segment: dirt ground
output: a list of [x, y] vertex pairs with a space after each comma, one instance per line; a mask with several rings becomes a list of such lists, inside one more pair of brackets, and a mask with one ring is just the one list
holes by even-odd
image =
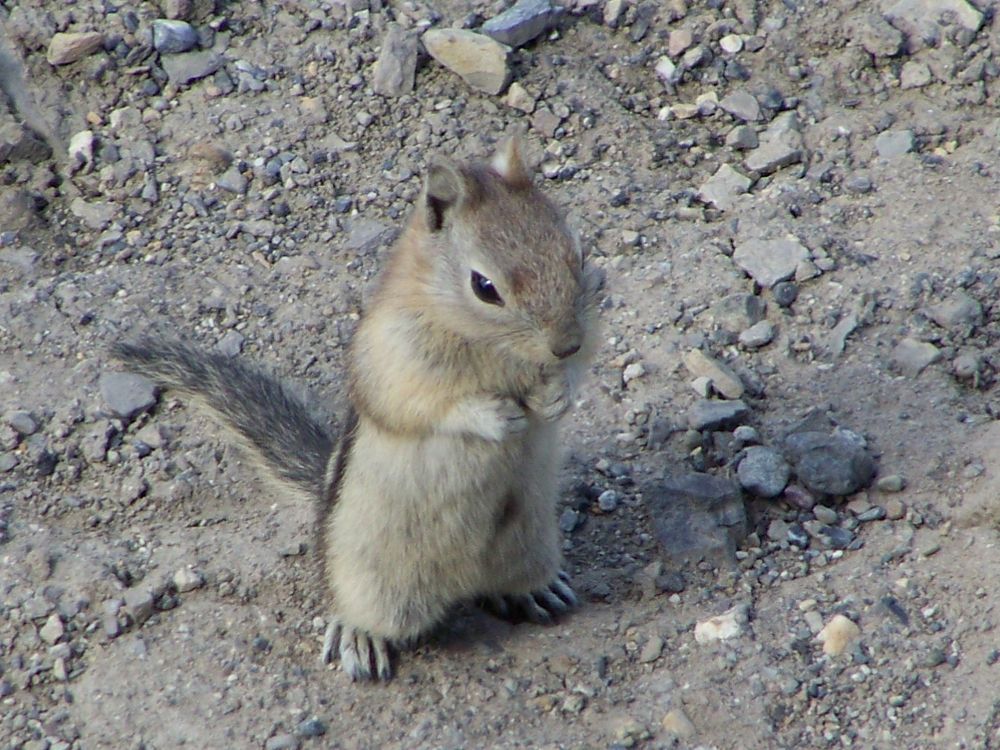
[[[578, 0], [540, 37], [511, 52], [511, 75], [529, 101], [482, 93], [421, 52], [413, 93], [384, 96], [372, 91], [375, 64], [391, 20], [408, 30], [480, 24], [506, 8], [506, 2], [129, 2], [0, 0], [0, 457], [0, 749], [213, 748], [1000, 748], [1000, 535], [1000, 303], [1000, 115], [1000, 26], [993, 1]], [[104, 352], [112, 341], [156, 327], [261, 363], [325, 396], [336, 414], [346, 347], [375, 271], [419, 190], [424, 166], [433, 153], [483, 157], [511, 129], [522, 128], [540, 185], [568, 211], [609, 283], [601, 314], [605, 342], [567, 426], [569, 455], [562, 480], [566, 559], [583, 605], [555, 626], [511, 625], [467, 607], [398, 663], [391, 683], [360, 686], [318, 659], [327, 611], [314, 557], [311, 508], [270, 493], [212, 423], [169, 394], [128, 421], [116, 415], [100, 388], [101, 375], [118, 370]], [[757, 441], [779, 449], [787, 430], [812, 412], [864, 438], [878, 465], [877, 482], [847, 498], [819, 497], [821, 509], [745, 495], [749, 531], [730, 564], [678, 564], [657, 544], [651, 492], [664, 478], [698, 470], [734, 480], [740, 453], [729, 429], [690, 431], [686, 414], [699, 399], [682, 356], [698, 348], [738, 372]], [[171, 54], [150, 47], [152, 20], [185, 14], [216, 69], [181, 85], [168, 79]], [[736, 261], [747, 242], [790, 238], [809, 252], [780, 290], [749, 276]], [[717, 303], [735, 293], [763, 300], [772, 338], [750, 344]], [[843, 549], [791, 543], [782, 529], [828, 516], [852, 541]], [[48, 62], [55, 33], [100, 31], [99, 47], [68, 65]], [[842, 655], [826, 655], [816, 631], [839, 613], [861, 631]], [[694, 626], [736, 607], [735, 637], [700, 643]], [[714, 202], [703, 187], [727, 163], [750, 183]], [[746, 122], [726, 96], [748, 92], [761, 111]], [[796, 146], [772, 164], [762, 158], [773, 136]], [[595, 498], [609, 489], [617, 499], [603, 511]]]

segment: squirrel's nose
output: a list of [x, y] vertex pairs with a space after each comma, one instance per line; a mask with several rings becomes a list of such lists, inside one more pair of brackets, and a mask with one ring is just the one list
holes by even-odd
[[550, 337], [550, 352], [559, 359], [564, 359], [571, 356], [580, 350], [583, 338], [583, 332], [581, 326], [574, 318], [558, 328]]
[[552, 353], [559, 359], [564, 359], [571, 356], [579, 351], [580, 347], [580, 342], [573, 342], [560, 348], [556, 347], [552, 349]]

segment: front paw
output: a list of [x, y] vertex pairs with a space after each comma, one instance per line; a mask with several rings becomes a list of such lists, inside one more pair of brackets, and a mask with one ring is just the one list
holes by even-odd
[[556, 579], [543, 589], [527, 594], [492, 595], [484, 598], [482, 606], [496, 616], [508, 620], [526, 620], [541, 624], [550, 624], [559, 616], [567, 612], [578, 604], [577, 598], [569, 584], [568, 574], [561, 570]]
[[512, 398], [502, 397], [496, 397], [485, 400], [478, 419], [477, 432], [486, 439], [497, 442], [504, 440], [507, 436], [523, 432], [528, 427], [528, 422], [524, 407]]
[[549, 422], [557, 420], [563, 416], [570, 407], [570, 388], [565, 375], [560, 373], [547, 378], [526, 397], [526, 404], [530, 410], [543, 420]]
[[345, 624], [334, 618], [329, 625], [324, 636], [321, 659], [324, 664], [332, 661], [333, 652], [337, 651], [342, 669], [351, 677], [352, 681], [389, 680], [392, 674], [388, 640], [382, 638]]

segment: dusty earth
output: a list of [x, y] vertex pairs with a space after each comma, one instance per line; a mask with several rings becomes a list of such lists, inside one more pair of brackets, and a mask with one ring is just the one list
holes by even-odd
[[[428, 27], [475, 26], [505, 9], [505, 2], [178, 2], [0, 2], [0, 125], [0, 655], [0, 748], [462, 748], [466, 747], [979, 748], [1000, 747], [1000, 591], [1000, 435], [997, 372], [1000, 367], [999, 26], [991, 0], [906, 2], [762, 0], [576, 1], [551, 29], [511, 54], [516, 100], [479, 92], [421, 52], [413, 93], [383, 96], [372, 91], [375, 63], [391, 20], [413, 35]], [[584, 603], [556, 626], [511, 625], [465, 608], [427, 642], [398, 659], [397, 679], [386, 685], [356, 685], [318, 659], [326, 612], [312, 552], [311, 508], [269, 493], [214, 426], [169, 394], [123, 418], [105, 348], [118, 338], [157, 327], [258, 361], [324, 395], [335, 413], [345, 349], [370, 281], [417, 191], [431, 153], [483, 156], [514, 127], [522, 127], [540, 184], [568, 209], [610, 282], [602, 310], [605, 344], [568, 426], [562, 519], [567, 563]], [[779, 449], [788, 429], [810, 415], [864, 437], [879, 466], [875, 483], [848, 497], [811, 496], [796, 485], [772, 500], [744, 496], [749, 532], [729, 558], [682, 563], [657, 543], [651, 494], [663, 479], [699, 470], [734, 481], [742, 446], [732, 428], [690, 431], [687, 413], [700, 400], [682, 358], [694, 348], [732, 366], [748, 406], [740, 439]], [[150, 46], [153, 19], [186, 16], [215, 69], [182, 85], [167, 79], [171, 54]], [[747, 242], [788, 239], [808, 252], [782, 287], [734, 262]], [[55, 33], [99, 31], [100, 44], [74, 63], [48, 62]], [[732, 294], [763, 301], [770, 335], [740, 337], [755, 322], [718, 305]], [[816, 633], [839, 613], [859, 627], [841, 655], [826, 655]], [[696, 641], [695, 624], [736, 608], [736, 633], [726, 640]], [[702, 188], [724, 163], [749, 179], [717, 201]], [[789, 532], [818, 519], [844, 531], [839, 546]], [[762, 158], [772, 136], [790, 147], [774, 162]]]

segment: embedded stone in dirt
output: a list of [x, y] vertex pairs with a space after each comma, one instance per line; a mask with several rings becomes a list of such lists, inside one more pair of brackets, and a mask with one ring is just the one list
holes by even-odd
[[694, 403], [686, 413], [688, 424], [693, 430], [704, 431], [713, 431], [736, 427], [749, 415], [750, 411], [746, 403], [741, 400], [711, 400], [703, 399]]
[[56, 34], [51, 38], [47, 54], [47, 61], [53, 65], [62, 65], [69, 64], [89, 55], [98, 50], [103, 44], [103, 35], [99, 32], [64, 32]]
[[177, 54], [167, 55], [161, 58], [161, 63], [168, 76], [170, 82], [176, 86], [184, 85], [203, 78], [216, 72], [222, 65], [224, 61], [222, 56], [210, 50], [201, 50]]
[[152, 22], [153, 45], [156, 50], [163, 54], [173, 54], [186, 52], [196, 46], [198, 42], [198, 35], [194, 27], [182, 20], [157, 19]]
[[923, 342], [910, 338], [903, 338], [892, 351], [891, 362], [895, 369], [909, 377], [916, 377], [921, 371], [941, 357], [941, 352], [935, 345], [928, 342]]
[[802, 136], [797, 118], [794, 112], [787, 112], [777, 116], [761, 138], [761, 145], [748, 155], [744, 163], [747, 169], [764, 175], [772, 173], [786, 166], [802, 161]]
[[382, 44], [373, 77], [373, 88], [377, 94], [394, 97], [413, 92], [414, 88], [418, 41], [415, 34], [402, 28], [399, 24], [393, 22], [388, 25], [388, 29]]
[[422, 41], [429, 54], [440, 63], [458, 75], [472, 87], [492, 95], [501, 93], [510, 81], [511, 74], [509, 63], [510, 48], [485, 35], [461, 29], [430, 29], [422, 35]]
[[712, 205], [721, 210], [727, 210], [731, 209], [739, 196], [746, 193], [752, 184], [752, 180], [727, 164], [723, 164], [710, 179], [700, 186], [698, 197], [703, 201]]
[[516, 48], [527, 43], [553, 26], [561, 14], [561, 9], [549, 0], [520, 0], [502, 13], [486, 21], [481, 28], [483, 33], [501, 43]]
[[770, 448], [762, 446], [755, 446], [747, 449], [745, 454], [738, 467], [737, 473], [740, 484], [743, 488], [752, 494], [763, 498], [772, 498], [778, 496], [785, 488], [789, 480], [791, 469], [781, 454]]
[[155, 387], [152, 381], [142, 376], [130, 373], [116, 372], [104, 372], [99, 378], [99, 389], [105, 402], [115, 415], [127, 420], [139, 413], [151, 407], [156, 402]]
[[972, 5], [964, 0], [901, 0], [886, 11], [885, 16], [887, 20], [907, 36], [911, 53], [926, 47], [936, 46], [939, 41], [946, 26], [942, 21], [946, 20], [972, 32], [978, 31], [983, 21], [983, 14]]
[[837, 656], [843, 653], [855, 643], [860, 637], [861, 631], [857, 624], [843, 615], [838, 614], [833, 617], [817, 635], [816, 640], [823, 644], [824, 653], [831, 656]]
[[738, 375], [727, 365], [705, 354], [701, 350], [693, 349], [683, 356], [683, 363], [693, 377], [706, 377], [710, 379], [715, 390], [728, 399], [738, 399], [744, 394], [744, 386]]
[[703, 644], [719, 640], [726, 640], [741, 635], [748, 620], [748, 613], [746, 605], [737, 605], [724, 613], [699, 622], [695, 626], [694, 634], [696, 642]]
[[793, 277], [799, 264], [810, 259], [809, 250], [795, 238], [773, 240], [750, 240], [739, 245], [733, 255], [733, 260], [760, 285], [764, 287], [772, 287], [779, 282], [784, 281]]
[[806, 431], [791, 434], [785, 438], [785, 449], [800, 482], [812, 491], [836, 496], [847, 496], [869, 485], [875, 476], [875, 461], [862, 444], [841, 432], [829, 433]]
[[946, 300], [928, 309], [928, 315], [936, 323], [943, 328], [956, 329], [980, 325], [983, 321], [983, 309], [981, 304], [965, 291], [959, 290]]

